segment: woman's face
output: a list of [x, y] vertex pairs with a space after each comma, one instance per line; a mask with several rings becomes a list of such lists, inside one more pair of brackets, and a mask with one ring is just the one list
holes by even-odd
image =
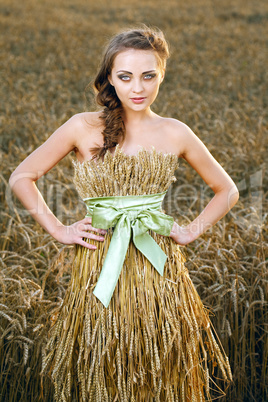
[[153, 103], [158, 93], [160, 83], [161, 83], [164, 77], [164, 71], [162, 71], [158, 65], [157, 58], [154, 51], [146, 50], [127, 49], [127, 50], [120, 52], [115, 58], [109, 81], [114, 87], [118, 97], [120, 100], [124, 108], [139, 111], [146, 109]]

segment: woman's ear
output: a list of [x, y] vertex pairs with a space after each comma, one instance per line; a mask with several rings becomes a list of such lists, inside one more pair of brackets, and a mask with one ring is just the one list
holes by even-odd
[[161, 72], [160, 84], [161, 82], [162, 84], [163, 79], [164, 81], [165, 74], [165, 70], [164, 68]]
[[114, 86], [110, 75], [108, 75], [108, 80], [112, 87], [113, 86]]

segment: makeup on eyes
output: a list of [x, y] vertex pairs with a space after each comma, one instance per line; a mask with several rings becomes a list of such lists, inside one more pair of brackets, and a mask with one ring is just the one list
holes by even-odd
[[[119, 79], [123, 80], [128, 81], [128, 79], [130, 79], [133, 74], [131, 72], [120, 70], [121, 71], [117, 71], [117, 75]], [[147, 71], [143, 73], [142, 74], [143, 77], [150, 77], [149, 79], [153, 78], [157, 75], [156, 74], [155, 70], [150, 70], [152, 71]], [[122, 74], [119, 74], [120, 73]]]

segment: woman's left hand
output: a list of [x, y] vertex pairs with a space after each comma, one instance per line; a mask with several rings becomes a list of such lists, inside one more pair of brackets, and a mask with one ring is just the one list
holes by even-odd
[[193, 237], [187, 228], [188, 227], [184, 227], [180, 226], [175, 222], [174, 222], [170, 235], [171, 238], [178, 244], [183, 246], [184, 245], [191, 243], [194, 239]]

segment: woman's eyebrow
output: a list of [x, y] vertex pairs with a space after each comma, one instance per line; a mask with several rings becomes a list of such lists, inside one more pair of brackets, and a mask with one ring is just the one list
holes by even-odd
[[146, 74], [154, 72], [156, 72], [156, 70], [150, 70], [145, 72], [141, 73], [143, 74]]
[[[119, 73], [126, 73], [130, 75], [132, 75], [134, 74], [130, 72], [125, 70], [120, 70], [116, 72]], [[148, 70], [150, 71], [146, 71], [141, 74], [146, 74], [157, 71], [155, 70]]]

